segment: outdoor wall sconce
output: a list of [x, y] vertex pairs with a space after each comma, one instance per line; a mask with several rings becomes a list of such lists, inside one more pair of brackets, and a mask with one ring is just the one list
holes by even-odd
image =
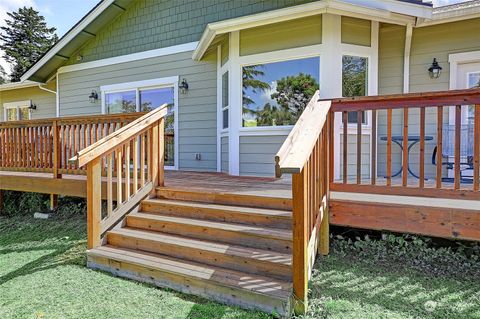
[[30, 103], [29, 109], [32, 110], [36, 110], [37, 108], [36, 104], [35, 104], [31, 102]]
[[98, 99], [98, 93], [94, 90], [93, 89], [90, 95], [89, 94], [89, 99], [90, 103], [95, 103]]
[[183, 78], [179, 86], [181, 93], [183, 94], [187, 93], [187, 91], [189, 88], [189, 86], [185, 78]]
[[428, 70], [429, 72], [430, 78], [435, 79], [439, 78], [442, 70], [442, 66], [441, 68], [438, 63], [436, 58], [434, 58], [432, 64]]

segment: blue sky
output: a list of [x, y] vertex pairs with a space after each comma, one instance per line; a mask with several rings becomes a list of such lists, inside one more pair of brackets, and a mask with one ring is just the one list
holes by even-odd
[[[4, 21], [7, 16], [5, 12], [10, 12], [16, 10], [20, 7], [27, 6], [31, 6], [37, 9], [46, 19], [49, 26], [56, 27], [58, 35], [61, 36], [67, 31], [82, 17], [100, 0], [0, 0], [0, 25], [4, 25]], [[435, 6], [446, 5], [465, 1], [467, 0], [433, 0]], [[0, 65], [4, 66], [8, 73], [7, 64], [0, 57]]]

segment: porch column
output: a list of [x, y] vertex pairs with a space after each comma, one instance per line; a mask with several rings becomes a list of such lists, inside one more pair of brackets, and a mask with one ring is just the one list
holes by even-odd
[[[322, 19], [322, 43], [324, 46], [324, 52], [321, 57], [320, 92], [320, 98], [325, 99], [337, 98], [342, 96], [342, 58], [340, 44], [341, 46], [341, 15], [323, 14]], [[340, 143], [334, 143], [334, 178], [340, 178], [340, 161], [339, 157], [340, 151]], [[341, 116], [335, 115], [334, 122], [334, 138], [336, 141], [340, 141], [340, 134]]]

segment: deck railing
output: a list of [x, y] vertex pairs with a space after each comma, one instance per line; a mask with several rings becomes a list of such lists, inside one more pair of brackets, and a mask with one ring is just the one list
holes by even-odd
[[[154, 192], [156, 187], [164, 184], [164, 118], [167, 113], [167, 105], [165, 104], [135, 120], [122, 128], [80, 151], [69, 161], [74, 163], [76, 167], [86, 167], [87, 177], [87, 248], [94, 248], [100, 245], [103, 234], [121, 220], [123, 216], [137, 206], [143, 198]], [[102, 189], [102, 185], [106, 185], [106, 189]], [[102, 198], [106, 200], [102, 206]]]
[[328, 220], [329, 192], [331, 144], [331, 132], [330, 101], [318, 102], [319, 95], [317, 91], [304, 111], [276, 156], [276, 172], [277, 176], [284, 174], [292, 174], [293, 224], [293, 239], [292, 260], [294, 297], [295, 303], [294, 308], [296, 313], [304, 313], [307, 306], [308, 280], [312, 270], [318, 245], [322, 254], [328, 254], [329, 244], [329, 224]]
[[[469, 199], [480, 199], [479, 185], [480, 145], [480, 89], [470, 89], [439, 92], [404, 94], [385, 96], [361, 97], [337, 99], [332, 101], [331, 113], [342, 119], [341, 138], [333, 142], [341, 145], [342, 155], [339, 159], [341, 168], [340, 177], [331, 184], [331, 190], [338, 191], [396, 195], [404, 195]], [[473, 142], [463, 137], [466, 118], [462, 109], [468, 107], [473, 110]], [[447, 109], [452, 107], [449, 130], [450, 128], [453, 138], [448, 140], [453, 151], [451, 158], [443, 152], [445, 140], [445, 128], [448, 118]], [[369, 148], [365, 150], [363, 135], [364, 123], [362, 116], [369, 113], [371, 119]], [[400, 161], [394, 169], [394, 142], [404, 147], [395, 149], [400, 151]], [[467, 149], [465, 143], [473, 143], [471, 156], [462, 156], [461, 150]], [[349, 112], [356, 112], [357, 123], [353, 125], [347, 121]], [[415, 157], [418, 161], [412, 161], [412, 156], [409, 152], [412, 141], [415, 141]], [[461, 174], [464, 169], [470, 169], [471, 173], [470, 181], [466, 180]], [[385, 153], [379, 154], [380, 139], [386, 142]], [[426, 165], [436, 165], [430, 176], [426, 176]], [[364, 170], [365, 155], [369, 155], [369, 170]], [[381, 125], [384, 130], [384, 136], [379, 136], [378, 129]], [[448, 177], [445, 167], [448, 167], [452, 176]], [[347, 138], [356, 136], [354, 144]], [[383, 123], [377, 122], [381, 112]], [[428, 154], [426, 148], [427, 142], [430, 149]], [[426, 136], [427, 120], [429, 132]], [[380, 166], [379, 157], [384, 158]], [[433, 161], [428, 163], [434, 153]], [[385, 174], [378, 174], [379, 170]], [[397, 112], [394, 118], [393, 111]], [[393, 133], [395, 127], [397, 132]]]
[[61, 174], [85, 174], [85, 169], [67, 160], [78, 152], [119, 129], [143, 115], [145, 113], [127, 113], [125, 114], [82, 116], [22, 121], [0, 122], [0, 170], [38, 172], [53, 173], [56, 179]]

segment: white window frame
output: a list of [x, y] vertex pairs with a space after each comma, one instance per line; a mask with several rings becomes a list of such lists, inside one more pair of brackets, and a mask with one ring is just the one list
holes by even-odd
[[31, 109], [30, 111], [31, 100], [22, 100], [24, 101], [19, 101], [3, 103], [4, 113], [4, 120], [8, 122], [7, 114], [9, 109], [16, 109], [16, 121], [19, 121], [20, 115], [19, 109], [24, 108], [28, 108], [28, 120], [32, 119], [31, 118]]
[[[239, 57], [238, 60], [239, 64], [234, 67], [239, 67], [240, 76], [243, 72], [243, 67], [247, 66], [280, 62], [310, 58], [319, 58], [319, 81], [320, 81], [322, 46], [321, 44], [309, 46], [301, 47], [248, 55]], [[241, 107], [241, 117], [234, 119], [240, 122], [238, 123], [241, 136], [250, 135], [256, 135], [254, 133], [258, 133], [258, 135], [287, 135], [293, 127], [293, 125], [265, 126], [247, 127], [243, 127], [242, 123], [243, 115], [243, 105], [242, 100], [240, 101]], [[243, 79], [241, 76], [239, 86], [235, 89], [240, 90], [240, 95], [241, 97], [242, 84]]]
[[179, 76], [168, 77], [146, 80], [105, 85], [100, 87], [101, 95], [101, 106], [102, 114], [106, 114], [106, 101], [105, 96], [109, 93], [113, 93], [129, 91], [136, 91], [136, 108], [137, 112], [140, 111], [140, 91], [144, 90], [173, 87], [174, 89], [174, 105], [173, 109], [174, 115], [174, 166], [165, 166], [165, 170], [178, 170], [179, 164], [179, 147], [178, 143], [179, 139], [178, 118], [178, 108], [179, 104], [178, 97], [179, 99], [178, 88]]

